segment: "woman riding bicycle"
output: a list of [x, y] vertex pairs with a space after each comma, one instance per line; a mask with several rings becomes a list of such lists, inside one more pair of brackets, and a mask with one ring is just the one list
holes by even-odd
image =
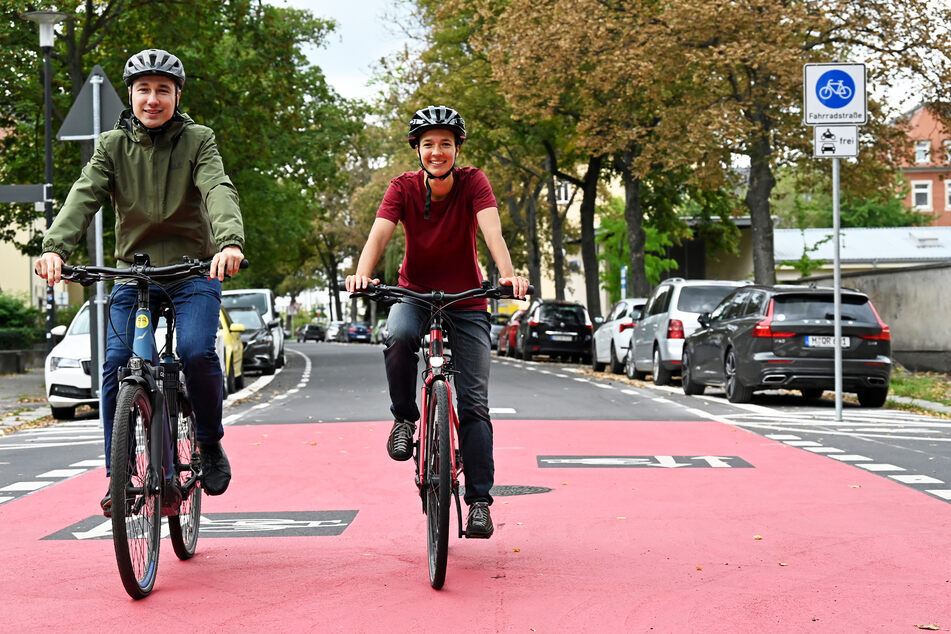
[[[36, 263], [36, 272], [52, 285], [61, 280], [61, 266], [71, 256], [95, 212], [110, 198], [116, 213], [116, 256], [119, 267], [132, 264], [135, 253], [147, 253], [155, 267], [182, 262], [182, 256], [212, 260], [208, 279], [193, 279], [164, 287], [150, 287], [150, 304], [157, 312], [160, 302], [171, 300], [177, 316], [178, 351], [183, 363], [187, 389], [194, 409], [203, 472], [202, 487], [211, 496], [225, 492], [231, 479], [231, 467], [219, 441], [222, 437], [222, 373], [214, 346], [218, 323], [223, 275], [236, 273], [243, 258], [244, 233], [237, 192], [224, 170], [212, 129], [197, 124], [178, 108], [186, 73], [179, 58], [163, 50], [148, 49], [129, 57], [122, 76], [128, 88], [131, 108], [122, 112], [114, 130], [102, 134], [95, 153], [74, 185], [43, 242], [43, 254]], [[130, 358], [134, 327], [131, 317], [136, 298], [136, 285], [117, 285], [110, 298], [100, 413], [104, 424], [106, 465], [109, 476], [112, 433], [118, 389], [117, 372]], [[163, 509], [178, 509], [177, 487], [167, 485]], [[108, 492], [100, 503], [106, 516], [112, 512]]]
[[[417, 291], [458, 292], [480, 286], [483, 279], [476, 246], [476, 228], [480, 229], [501, 276], [499, 284], [513, 286], [513, 296], [523, 299], [530, 283], [525, 277], [516, 276], [503, 235], [496, 201], [487, 177], [477, 168], [455, 166], [466, 135], [465, 120], [454, 110], [444, 106], [430, 106], [416, 112], [409, 122], [408, 144], [415, 151], [421, 170], [394, 177], [387, 189], [354, 274], [347, 277], [346, 288], [350, 293], [380, 282], [373, 275], [377, 263], [399, 222], [403, 223], [406, 238], [405, 255], [399, 273], [399, 285]], [[466, 532], [472, 537], [490, 537], [494, 530], [488, 507], [493, 503], [490, 491], [494, 481], [493, 433], [488, 404], [488, 384], [490, 360], [489, 318], [486, 299], [459, 302], [446, 312], [454, 364], [463, 464], [466, 486], [465, 501], [469, 507]], [[422, 332], [429, 322], [428, 310], [404, 301], [390, 308], [384, 357], [394, 423], [387, 442], [388, 454], [397, 461], [412, 458], [413, 438], [420, 415], [416, 401], [417, 355]]]

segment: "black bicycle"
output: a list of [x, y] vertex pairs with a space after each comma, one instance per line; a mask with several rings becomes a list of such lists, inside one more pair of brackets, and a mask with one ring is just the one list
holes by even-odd
[[[148, 255], [136, 254], [133, 265], [129, 268], [63, 265], [61, 278], [87, 286], [100, 281], [119, 280], [136, 284], [135, 336], [131, 346], [132, 356], [119, 373], [119, 388], [112, 436], [110, 493], [113, 542], [121, 580], [129, 595], [136, 599], [145, 598], [153, 589], [157, 574], [161, 531], [162, 501], [166, 487], [178, 485], [182, 499], [179, 509], [167, 512], [170, 538], [177, 557], [185, 561], [194, 555], [198, 539], [201, 507], [201, 463], [192, 410], [185, 386], [181, 363], [173, 348], [175, 312], [171, 301], [163, 302], [159, 310], [167, 325], [164, 344], [155, 364], [152, 359], [156, 349], [149, 299], [149, 284], [161, 285], [209, 275], [210, 262], [187, 258], [180, 264], [152, 268]], [[240, 268], [248, 267], [245, 259]]]
[[[512, 297], [512, 286], [493, 287], [484, 281], [482, 287], [457, 293], [431, 292], [418, 292], [402, 287], [378, 285], [351, 293], [351, 297], [365, 297], [374, 301], [389, 303], [409, 302], [429, 308], [431, 314], [428, 329], [422, 336], [421, 346], [425, 362], [421, 392], [422, 417], [420, 421], [419, 438], [414, 445], [414, 459], [417, 467], [416, 482], [422, 501], [423, 511], [427, 518], [427, 543], [430, 583], [433, 588], [440, 589], [444, 584], [447, 566], [451, 497], [455, 498], [459, 538], [468, 537], [463, 527], [462, 511], [459, 496], [459, 477], [463, 472], [462, 456], [459, 444], [459, 421], [453, 404], [451, 378], [456, 371], [445, 349], [444, 328], [445, 310], [458, 301], [471, 298], [493, 298]], [[341, 290], [346, 290], [345, 284], [340, 284]], [[534, 293], [530, 285], [528, 293]]]

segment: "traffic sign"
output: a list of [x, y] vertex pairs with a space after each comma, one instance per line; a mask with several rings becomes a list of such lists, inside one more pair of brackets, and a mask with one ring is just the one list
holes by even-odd
[[112, 129], [124, 108], [121, 100], [100, 66], [95, 64], [73, 105], [70, 109], [57, 135], [57, 140], [93, 140], [96, 136], [94, 126], [94, 94], [95, 90], [93, 83], [99, 84], [99, 131], [103, 132]]
[[822, 125], [862, 125], [867, 123], [867, 98], [866, 69], [864, 64], [828, 64], [806, 64], [803, 69], [804, 111], [804, 123], [811, 126]]
[[845, 158], [856, 157], [858, 153], [858, 126], [840, 126], [818, 125], [814, 128], [814, 156], [818, 158]]

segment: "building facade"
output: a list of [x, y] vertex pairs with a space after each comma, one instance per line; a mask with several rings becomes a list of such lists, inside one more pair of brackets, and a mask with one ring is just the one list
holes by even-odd
[[951, 226], [951, 135], [927, 106], [921, 105], [905, 115], [912, 144], [912, 155], [901, 162], [900, 168], [910, 190], [906, 201], [910, 208], [915, 209], [927, 218], [929, 224], [937, 226]]

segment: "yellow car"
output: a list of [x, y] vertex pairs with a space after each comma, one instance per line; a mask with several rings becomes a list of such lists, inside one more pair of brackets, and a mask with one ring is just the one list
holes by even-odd
[[222, 371], [224, 378], [225, 396], [244, 388], [244, 379], [242, 370], [243, 362], [243, 345], [240, 334], [246, 329], [244, 325], [232, 322], [227, 310], [221, 307], [219, 318], [219, 329], [217, 335], [216, 346], [222, 366]]

